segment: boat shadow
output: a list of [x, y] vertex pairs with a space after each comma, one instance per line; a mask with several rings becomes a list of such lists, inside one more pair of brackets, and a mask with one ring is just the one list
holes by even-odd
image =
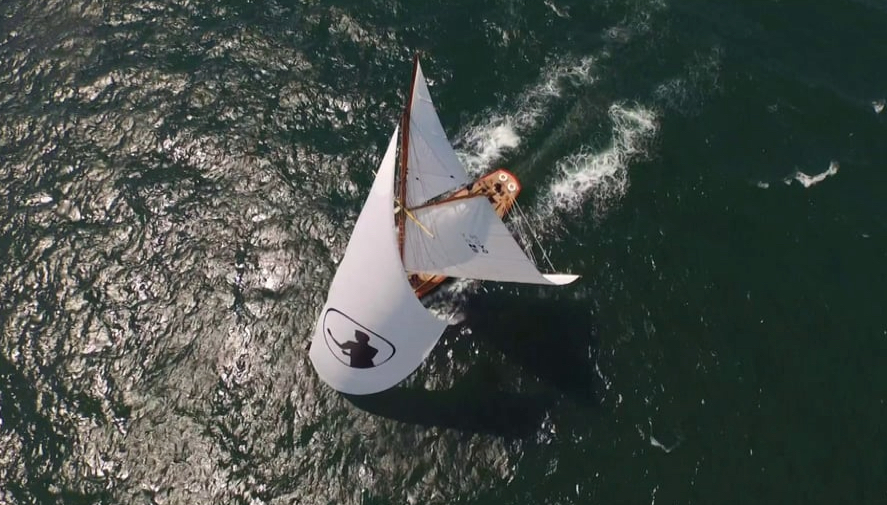
[[467, 373], [450, 390], [429, 390], [402, 386], [366, 396], [342, 394], [354, 406], [369, 413], [409, 424], [447, 428], [464, 432], [490, 434], [507, 438], [524, 438], [535, 433], [550, 409], [565, 396], [582, 406], [597, 406], [601, 381], [595, 370], [597, 351], [597, 337], [588, 305], [573, 301], [526, 299], [498, 294], [473, 298], [469, 304], [463, 324], [471, 328], [472, 334], [465, 338], [477, 341], [484, 347], [492, 347], [500, 351], [509, 362], [518, 366], [521, 372], [535, 376], [543, 386], [530, 388], [530, 392], [503, 391], [515, 377], [504, 380], [490, 363], [474, 362]]
[[542, 396], [494, 390], [495, 383], [483, 388], [477, 381], [469, 380], [468, 384], [445, 390], [432, 390], [404, 387], [397, 387], [375, 394], [362, 396], [343, 394], [341, 395], [356, 407], [371, 414], [414, 425], [452, 429], [461, 432], [487, 434], [510, 439], [523, 438], [535, 433], [551, 402]]
[[510, 361], [578, 404], [584, 406], [599, 406], [603, 384], [596, 370], [599, 341], [595, 322], [587, 302], [559, 299], [541, 299], [504, 294], [500, 292], [473, 298], [467, 309], [465, 322], [472, 330], [472, 336], [497, 348]]

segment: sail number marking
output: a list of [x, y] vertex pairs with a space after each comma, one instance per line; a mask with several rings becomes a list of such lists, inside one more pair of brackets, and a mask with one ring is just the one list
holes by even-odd
[[476, 254], [481, 253], [485, 254], [489, 254], [489, 252], [480, 238], [473, 234], [468, 234], [462, 233], [462, 236], [469, 248]]

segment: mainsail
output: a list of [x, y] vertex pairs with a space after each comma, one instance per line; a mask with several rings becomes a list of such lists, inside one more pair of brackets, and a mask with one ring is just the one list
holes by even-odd
[[435, 345], [447, 324], [427, 311], [417, 298], [406, 277], [397, 246], [393, 208], [394, 194], [394, 172], [397, 133], [395, 129], [365, 204], [358, 218], [348, 245], [331, 285], [326, 303], [317, 323], [309, 355], [320, 377], [336, 390], [353, 394], [369, 394], [390, 388], [412, 373]]
[[407, 138], [404, 143], [407, 147], [406, 166], [406, 207], [414, 207], [420, 205], [437, 196], [467, 184], [469, 179], [456, 154], [447, 138], [434, 107], [421, 66], [417, 59], [414, 65], [414, 77], [407, 115], [408, 121], [404, 129]]

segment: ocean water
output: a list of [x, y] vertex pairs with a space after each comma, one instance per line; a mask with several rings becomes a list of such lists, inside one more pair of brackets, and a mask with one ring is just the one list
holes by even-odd
[[[669, 0], [465, 0], [448, 2], [231, 0], [3, 0], [0, 11], [0, 504], [536, 504], [887, 503], [887, 117], [887, 4], [880, 0], [792, 2]], [[505, 165], [524, 182], [518, 228], [537, 236], [554, 266], [583, 276], [568, 288], [546, 288], [457, 281], [435, 294], [431, 308], [454, 322], [425, 364], [397, 389], [369, 397], [342, 397], [318, 380], [307, 357], [307, 342], [385, 144], [400, 114], [417, 50], [446, 129], [471, 174]]]

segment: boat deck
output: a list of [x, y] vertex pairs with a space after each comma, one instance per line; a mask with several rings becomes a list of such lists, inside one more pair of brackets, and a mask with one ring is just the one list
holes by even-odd
[[[500, 218], [504, 218], [513, 206], [521, 189], [520, 183], [514, 174], [507, 170], [500, 168], [489, 173], [479, 178], [444, 201], [462, 198], [473, 195], [483, 195], [487, 196], [495, 212]], [[418, 298], [424, 297], [449, 278], [447, 276], [441, 275], [414, 273], [407, 273], [411, 285]]]

